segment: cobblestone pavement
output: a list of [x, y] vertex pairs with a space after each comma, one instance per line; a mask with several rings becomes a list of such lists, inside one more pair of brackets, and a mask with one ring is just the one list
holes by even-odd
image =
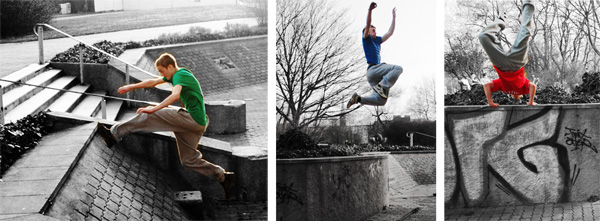
[[399, 194], [390, 197], [390, 206], [385, 210], [369, 218], [369, 221], [391, 220], [395, 221], [400, 220], [409, 220], [413, 221], [432, 220], [436, 220], [436, 199], [433, 193], [435, 193], [435, 184], [431, 185], [420, 185], [405, 192], [403, 196]]
[[[207, 96], [214, 94], [227, 93], [231, 90], [263, 83], [267, 84], [267, 56], [267, 37], [250, 37], [233, 40], [212, 41], [210, 44], [201, 43], [178, 48], [172, 48], [157, 50], [148, 49], [145, 55], [152, 59], [144, 59], [138, 66], [153, 73], [158, 74], [154, 65], [153, 59], [156, 58], [166, 51], [173, 54], [176, 58], [179, 66], [187, 68], [194, 74], [200, 83], [204, 95]], [[226, 62], [230, 68], [226, 69], [215, 62]]]
[[121, 148], [106, 148], [104, 143], [96, 136], [74, 169], [68, 180], [58, 194], [58, 196], [46, 215], [62, 220], [183, 220], [187, 219], [228, 220], [267, 220], [267, 202], [249, 202], [216, 200], [205, 194], [202, 203], [181, 204], [174, 201], [174, 192], [179, 191], [190, 190], [190, 187], [184, 185], [175, 178], [156, 168], [148, 161], [132, 155]]
[[431, 154], [392, 154], [391, 156], [395, 158], [398, 163], [406, 172], [410, 177], [413, 180], [419, 185], [424, 185], [431, 184], [436, 182], [435, 153]]
[[268, 88], [266, 83], [257, 85], [234, 89], [224, 93], [213, 95], [207, 95], [205, 100], [229, 100], [233, 99], [240, 100], [245, 100], [246, 104], [246, 119], [247, 131], [243, 133], [224, 135], [206, 135], [209, 137], [225, 141], [230, 142], [232, 146], [255, 146], [267, 151], [268, 121], [268, 117], [267, 113], [268, 109], [267, 94]]
[[[436, 190], [435, 179], [435, 171], [431, 171], [435, 166], [435, 154], [394, 154], [388, 159], [389, 167], [389, 202], [389, 207], [385, 210], [367, 219], [372, 221], [385, 220], [436, 220], [436, 211], [435, 194]], [[418, 183], [415, 179], [418, 179]]]
[[158, 170], [150, 163], [132, 156], [119, 148], [110, 149], [96, 136], [74, 169], [69, 179], [65, 184], [47, 215], [63, 220], [122, 220], [126, 219], [157, 220], [181, 220], [187, 217], [179, 204], [173, 200], [174, 191], [183, 189], [174, 178]]
[[590, 202], [564, 203], [560, 204], [545, 204], [513, 206], [482, 208], [445, 209], [445, 220], [545, 220], [564, 220], [575, 221], [579, 220], [583, 221], [592, 220], [600, 220], [600, 201], [592, 203]]

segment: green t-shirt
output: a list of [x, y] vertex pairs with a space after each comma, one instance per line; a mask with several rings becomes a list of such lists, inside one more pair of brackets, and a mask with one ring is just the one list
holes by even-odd
[[168, 79], [164, 76], [162, 80], [169, 82], [173, 84], [173, 86], [177, 85], [181, 85], [182, 89], [180, 95], [180, 100], [184, 103], [185, 107], [195, 121], [202, 126], [206, 126], [207, 122], [207, 118], [205, 112], [205, 107], [203, 99], [203, 94], [199, 83], [192, 73], [187, 68], [181, 68], [173, 75], [172, 79]]

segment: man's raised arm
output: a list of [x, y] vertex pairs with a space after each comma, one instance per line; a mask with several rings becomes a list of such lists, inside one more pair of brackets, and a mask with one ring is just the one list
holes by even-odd
[[372, 10], [376, 8], [377, 6], [378, 5], [374, 2], [372, 2], [369, 7], [366, 24], [363, 35], [363, 39], [369, 36], [370, 35], [371, 21], [371, 16]]
[[393, 17], [391, 25], [387, 33], [382, 36], [382, 43], [386, 41], [387, 39], [393, 35], [395, 28], [396, 10], [395, 6], [392, 12], [393, 16]]

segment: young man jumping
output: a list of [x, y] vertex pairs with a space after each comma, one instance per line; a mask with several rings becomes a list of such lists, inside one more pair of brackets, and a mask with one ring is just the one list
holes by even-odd
[[367, 18], [366, 26], [363, 30], [362, 39], [363, 48], [368, 65], [367, 70], [367, 79], [374, 92], [369, 95], [360, 97], [357, 93], [353, 94], [350, 100], [347, 104], [347, 108], [349, 108], [356, 103], [360, 103], [366, 105], [381, 106], [386, 104], [390, 88], [394, 85], [399, 76], [403, 70], [401, 66], [388, 64], [384, 63], [380, 63], [381, 58], [380, 56], [381, 44], [383, 43], [393, 35], [395, 27], [396, 9], [395, 7], [392, 11], [393, 19], [390, 27], [387, 33], [382, 36], [377, 36], [375, 26], [371, 25], [371, 18], [372, 10], [378, 7], [376, 3], [372, 2], [369, 7]]
[[484, 90], [489, 107], [496, 108], [499, 104], [493, 102], [491, 94], [493, 92], [501, 90], [506, 93], [511, 94], [515, 100], [519, 100], [523, 94], [529, 94], [529, 100], [527, 104], [532, 106], [537, 104], [534, 101], [537, 86], [527, 79], [524, 67], [528, 62], [529, 58], [527, 52], [530, 37], [533, 30], [533, 20], [534, 6], [531, 0], [526, 0], [523, 2], [522, 21], [514, 43], [507, 53], [505, 52], [500, 43], [499, 36], [500, 32], [505, 28], [506, 16], [506, 12], [501, 12], [499, 17], [485, 28], [479, 35], [479, 40], [498, 74], [499, 78], [488, 83], [484, 84]]
[[[99, 123], [99, 133], [109, 148], [124, 137], [132, 133], [141, 132], [172, 131], [175, 136], [181, 163], [190, 169], [207, 177], [213, 177], [220, 182], [224, 190], [226, 200], [232, 194], [234, 180], [233, 173], [227, 172], [221, 167], [204, 160], [201, 153], [197, 149], [200, 139], [208, 126], [209, 120], [205, 113], [205, 108], [202, 91], [199, 82], [188, 69], [179, 67], [174, 57], [168, 53], [163, 53], [155, 62], [156, 67], [162, 77], [145, 80], [141, 82], [120, 87], [117, 92], [123, 94], [135, 89], [150, 88], [163, 83], [169, 82], [173, 84], [172, 93], [158, 105], [138, 109], [136, 116], [124, 122], [119, 122], [109, 129]], [[179, 100], [184, 104], [186, 108], [171, 108], [167, 106]]]

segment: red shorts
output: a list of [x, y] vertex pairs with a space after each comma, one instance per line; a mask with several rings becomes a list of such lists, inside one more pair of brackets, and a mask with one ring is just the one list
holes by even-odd
[[529, 94], [529, 80], [525, 78], [526, 82], [523, 86], [519, 88], [511, 87], [503, 87], [506, 86], [502, 83], [501, 79], [496, 79], [492, 81], [493, 85], [491, 92], [500, 91], [502, 91], [508, 94], [517, 95], [525, 94]]

